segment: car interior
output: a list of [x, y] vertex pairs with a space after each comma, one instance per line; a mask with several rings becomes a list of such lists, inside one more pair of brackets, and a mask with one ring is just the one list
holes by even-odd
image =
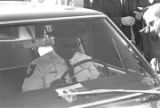
[[[2, 33], [8, 35], [9, 35], [6, 39], [4, 34], [2, 39], [1, 37], [0, 40], [0, 81], [0, 90], [1, 94], [10, 94], [13, 92], [22, 92], [22, 86], [26, 73], [27, 68], [30, 63], [37, 58], [51, 51], [54, 43], [53, 40], [54, 37], [46, 34], [49, 32], [55, 31], [57, 26], [60, 22], [54, 22], [54, 24], [38, 24], [22, 25], [7, 27], [4, 29], [8, 29], [7, 33]], [[117, 33], [112, 31], [111, 28], [103, 29], [105, 28], [103, 22], [99, 21], [89, 22], [91, 21], [86, 21], [86, 23], [76, 22], [77, 23], [71, 22], [61, 22], [60, 24], [64, 25], [66, 27], [71, 28], [75, 27], [77, 30], [77, 35], [79, 35], [79, 40], [81, 41], [81, 45], [77, 51], [84, 53], [90, 56], [94, 59], [98, 59], [110, 65], [108, 69], [112, 72], [115, 72], [119, 74], [125, 74], [126, 69], [126, 65], [128, 67], [127, 71], [136, 72], [135, 69], [137, 69], [137, 73], [140, 69], [140, 66], [134, 64], [137, 64], [137, 61], [133, 61], [136, 59], [132, 56], [136, 54], [131, 55], [129, 54], [133, 51], [126, 50], [128, 46], [126, 42], [123, 46], [118, 40], [122, 41], [121, 39], [115, 38], [114, 34]], [[127, 63], [129, 62], [128, 58], [132, 58], [133, 63]], [[18, 30], [13, 30], [10, 28], [15, 28]], [[61, 31], [66, 32], [66, 29]], [[135, 67], [134, 69], [133, 64]], [[0, 33], [1, 34], [3, 30]]]
[[[34, 59], [38, 57], [35, 53], [35, 50], [32, 48], [23, 48], [22, 45], [18, 46], [15, 44], [13, 44], [17, 42], [18, 36], [24, 36], [25, 38], [28, 37], [27, 34], [22, 27], [16, 29], [17, 33], [17, 35], [13, 35], [15, 34], [15, 31], [11, 31], [8, 26], [8, 32], [6, 32], [3, 38], [4, 39], [0, 38], [0, 40], [11, 40], [12, 40], [12, 43], [7, 43], [5, 44], [1, 41], [0, 44], [0, 61], [1, 59], [0, 66], [0, 94], [3, 95], [9, 94], [17, 92], [21, 92], [21, 88], [23, 83], [23, 81], [25, 77], [25, 73], [27, 69], [29, 63], [33, 61]], [[8, 35], [9, 35], [8, 37], [6, 35]], [[6, 37], [8, 38], [4, 38]], [[25, 34], [27, 35], [24, 35]], [[11, 37], [12, 36], [14, 37]]]

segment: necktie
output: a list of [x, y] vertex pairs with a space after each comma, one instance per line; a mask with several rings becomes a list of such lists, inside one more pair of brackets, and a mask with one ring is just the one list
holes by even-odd
[[[74, 69], [72, 69], [69, 73], [69, 77], [73, 79], [71, 81], [74, 83], [78, 82], [77, 81], [75, 77], [73, 77], [74, 75]], [[72, 66], [68, 60], [66, 60], [66, 62], [69, 69], [71, 66]]]
[[122, 0], [122, 4], [125, 5], [125, 0]]
[[121, 0], [121, 5], [122, 17], [124, 15], [125, 11], [125, 0]]

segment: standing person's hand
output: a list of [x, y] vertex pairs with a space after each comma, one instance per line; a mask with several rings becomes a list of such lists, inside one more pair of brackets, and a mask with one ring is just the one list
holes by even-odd
[[121, 20], [122, 25], [129, 26], [133, 26], [135, 22], [135, 18], [131, 16], [125, 16], [127, 17], [122, 17]]

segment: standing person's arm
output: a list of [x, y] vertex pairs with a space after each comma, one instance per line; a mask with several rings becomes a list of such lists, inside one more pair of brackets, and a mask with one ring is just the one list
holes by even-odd
[[94, 0], [92, 7], [92, 9], [94, 9], [101, 12], [105, 13], [104, 1], [102, 0]]
[[102, 12], [109, 16], [109, 17], [116, 25], [121, 26], [121, 17], [116, 17], [118, 16], [114, 17], [116, 16], [110, 16], [110, 15], [106, 13], [106, 8], [108, 7], [105, 7], [105, 1], [103, 0], [94, 0], [92, 7], [92, 9], [94, 9], [98, 11]]
[[135, 22], [135, 18], [131, 16], [119, 17], [111, 17], [109, 16], [112, 21], [118, 26], [119, 26], [119, 27], [123, 25], [124, 26], [133, 26]]
[[[153, 2], [150, 0], [139, 0], [139, 6], [144, 8], [152, 4]], [[154, 1], [156, 0], [152, 0]]]
[[93, 7], [92, 8], [98, 11], [105, 13], [107, 15], [108, 15], [108, 16], [116, 25], [120, 27], [121, 26], [123, 25], [128, 26], [132, 26], [135, 22], [135, 18], [131, 16], [129, 16], [121, 17], [121, 13], [118, 14], [120, 15], [113, 15], [112, 13], [112, 15], [107, 14], [108, 9], [106, 5], [105, 7], [106, 3], [106, 1], [104, 0], [95, 0], [93, 3]]

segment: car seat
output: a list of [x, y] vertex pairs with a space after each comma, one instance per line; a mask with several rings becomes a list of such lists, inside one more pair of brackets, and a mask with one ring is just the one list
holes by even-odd
[[17, 92], [21, 92], [21, 89], [23, 81], [25, 77], [26, 70], [30, 62], [32, 62], [35, 58], [34, 54], [31, 48], [12, 48], [10, 45], [10, 48], [8, 44], [8, 46], [1, 45], [0, 48], [0, 94], [9, 94]]

